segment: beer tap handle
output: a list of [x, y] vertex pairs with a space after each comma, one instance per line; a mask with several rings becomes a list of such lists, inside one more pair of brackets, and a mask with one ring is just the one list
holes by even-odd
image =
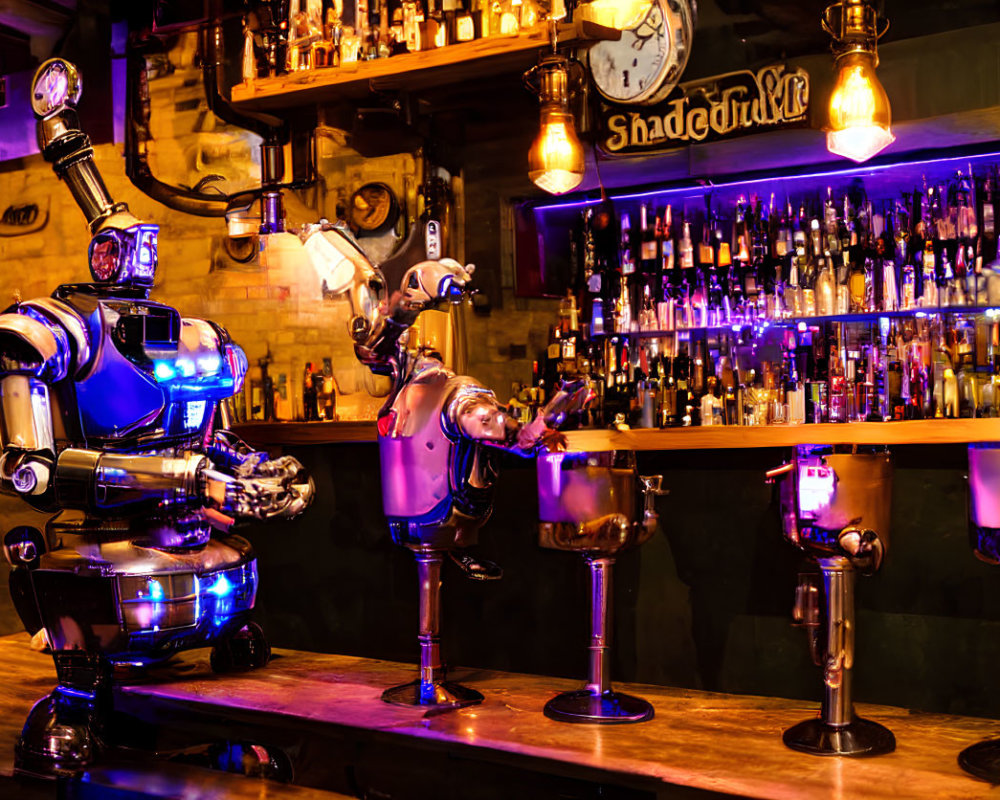
[[778, 467], [771, 469], [765, 473], [765, 479], [767, 484], [771, 484], [775, 483], [777, 479], [793, 471], [794, 469], [794, 462], [789, 462]]
[[648, 476], [639, 476], [643, 489], [643, 495], [645, 502], [645, 512], [648, 514], [655, 513], [655, 497], [669, 494], [669, 490], [662, 488], [663, 479], [663, 475], [652, 475]]

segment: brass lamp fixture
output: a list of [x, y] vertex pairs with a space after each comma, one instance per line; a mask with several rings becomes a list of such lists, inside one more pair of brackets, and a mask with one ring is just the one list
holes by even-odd
[[827, 7], [822, 18], [823, 27], [834, 39], [832, 44], [838, 76], [830, 99], [827, 145], [829, 151], [860, 163], [871, 158], [895, 140], [890, 128], [891, 111], [887, 93], [875, 74], [878, 65], [877, 40], [888, 30], [888, 21], [879, 29], [876, 10], [865, 0], [843, 0]]
[[653, 0], [591, 0], [576, 7], [575, 18], [588, 20], [600, 25], [621, 30], [630, 30], [638, 26], [648, 14], [653, 4]]
[[528, 152], [528, 174], [533, 183], [550, 194], [563, 194], [577, 187], [582, 181], [585, 170], [585, 151], [576, 131], [575, 119], [569, 103], [574, 88], [582, 79], [582, 68], [580, 64], [554, 52], [545, 55], [540, 62], [523, 76], [526, 86], [539, 96], [541, 106], [539, 131]]

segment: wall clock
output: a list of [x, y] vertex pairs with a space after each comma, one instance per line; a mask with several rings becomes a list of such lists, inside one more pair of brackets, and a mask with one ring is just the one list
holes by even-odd
[[589, 65], [594, 84], [604, 98], [617, 103], [651, 105], [665, 98], [679, 81], [689, 56], [695, 20], [695, 0], [655, 0], [649, 12], [635, 28], [623, 31], [619, 41], [601, 41], [589, 49]]

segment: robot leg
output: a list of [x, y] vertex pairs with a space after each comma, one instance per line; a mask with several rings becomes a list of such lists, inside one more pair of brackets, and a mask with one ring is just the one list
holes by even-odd
[[94, 761], [101, 748], [101, 728], [111, 708], [111, 666], [102, 653], [77, 650], [61, 650], [53, 653], [59, 684], [51, 693], [36, 703], [29, 715], [15, 749], [15, 768], [17, 772], [44, 777], [74, 774]]
[[249, 622], [243, 627], [216, 643], [211, 652], [210, 663], [212, 670], [217, 673], [249, 671], [266, 665], [270, 659], [271, 651], [261, 626], [254, 622]]

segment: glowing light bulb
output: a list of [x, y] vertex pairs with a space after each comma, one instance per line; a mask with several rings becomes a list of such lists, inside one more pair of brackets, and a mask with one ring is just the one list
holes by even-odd
[[653, 4], [653, 0], [593, 0], [579, 7], [578, 14], [582, 14], [583, 18], [604, 26], [621, 30], [630, 30], [636, 28], [647, 16]]
[[830, 152], [861, 162], [868, 160], [893, 142], [895, 138], [890, 129], [891, 111], [887, 95], [875, 72], [875, 55], [869, 52], [852, 52], [841, 57], [837, 63], [839, 74], [830, 98], [829, 115], [830, 122], [827, 134], [827, 147]]
[[582, 181], [585, 170], [584, 150], [575, 130], [573, 114], [561, 109], [542, 109], [540, 130], [529, 151], [528, 162], [528, 174], [530, 179], [543, 190], [552, 194], [563, 194], [577, 187]]

